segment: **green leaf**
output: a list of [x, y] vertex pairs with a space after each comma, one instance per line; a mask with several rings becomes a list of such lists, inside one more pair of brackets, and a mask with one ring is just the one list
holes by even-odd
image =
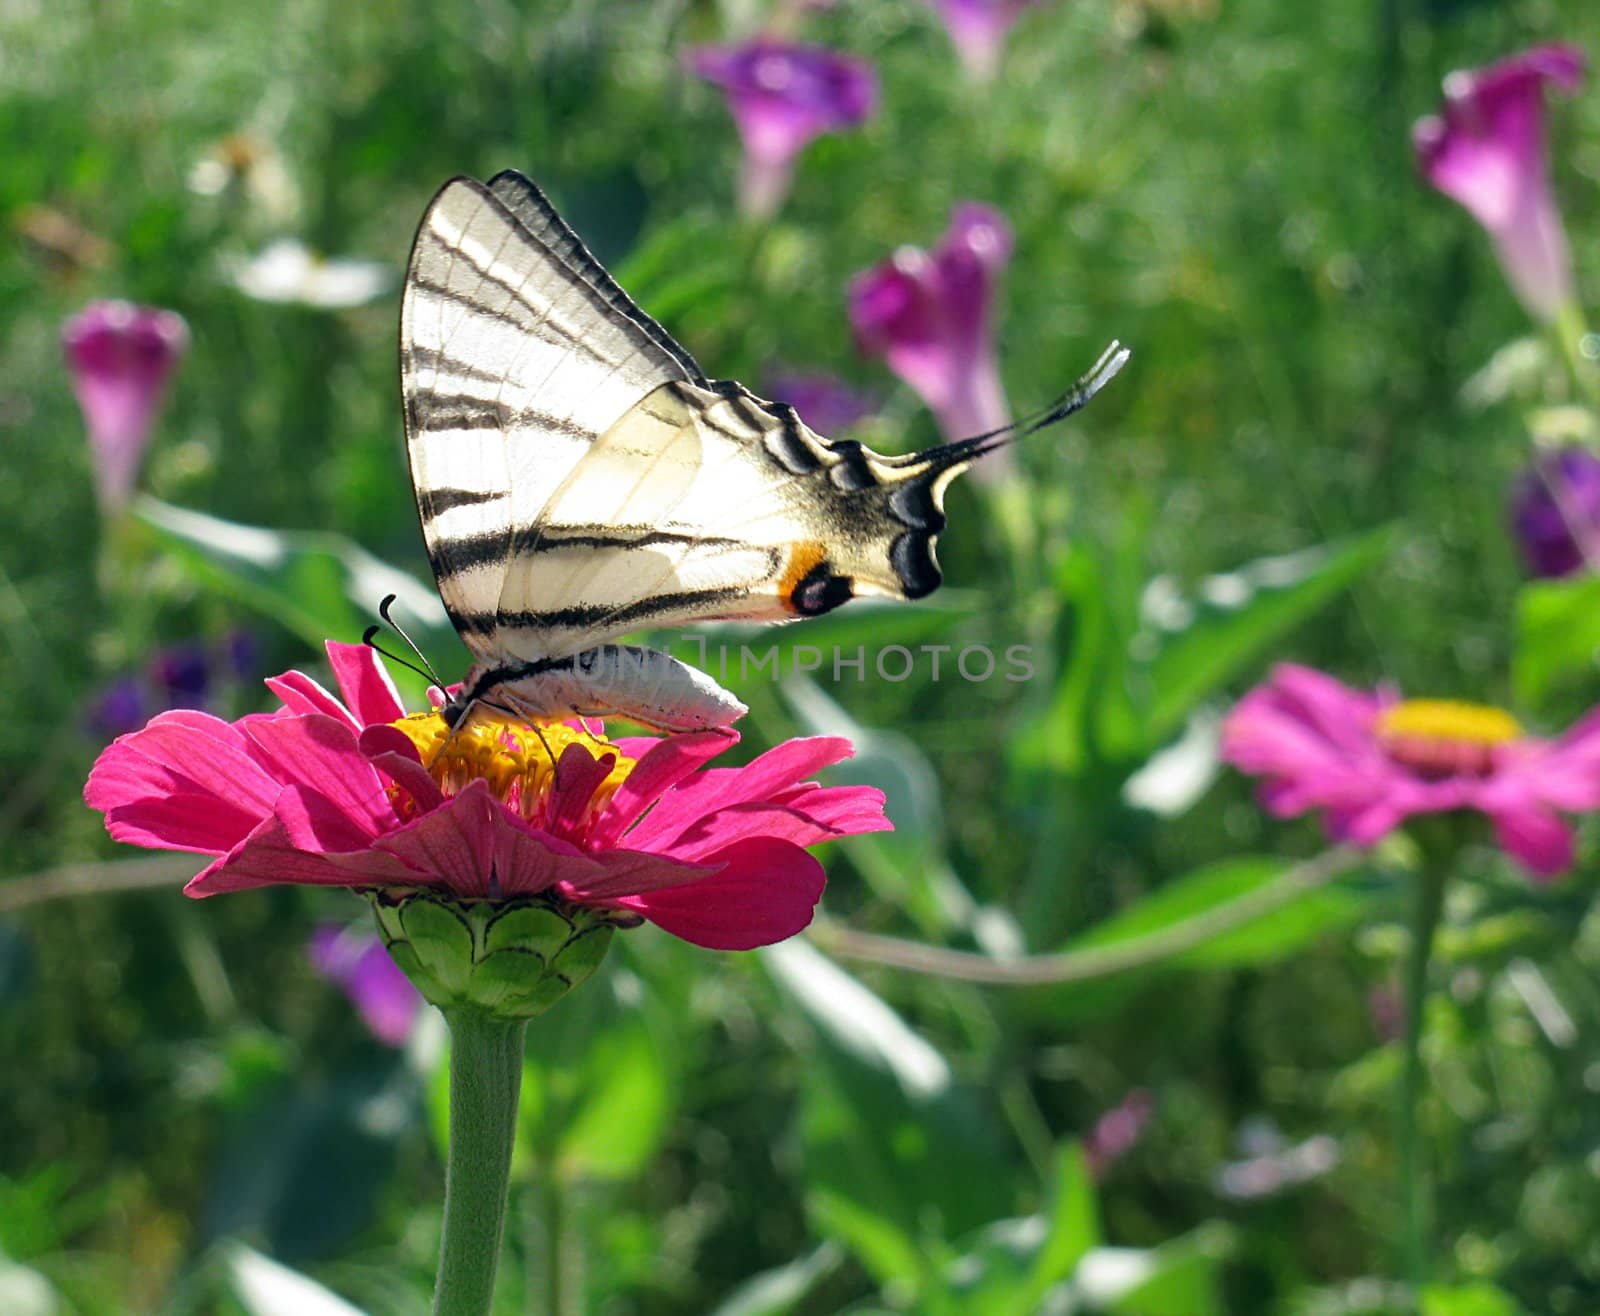
[[[1209, 865], [1177, 878], [1067, 943], [1060, 949], [1073, 952], [1119, 947], [1139, 958], [1137, 966], [1031, 992], [1025, 1006], [1031, 1014], [1061, 1018], [1088, 1018], [1118, 1007], [1156, 975], [1178, 971], [1215, 971], [1259, 966], [1283, 960], [1327, 934], [1363, 920], [1386, 887], [1343, 877], [1318, 887], [1286, 892], [1283, 901], [1228, 929], [1173, 949], [1161, 949], [1175, 939], [1187, 943], [1186, 930], [1195, 920], [1225, 919], [1236, 901], [1253, 898], [1288, 872], [1291, 863], [1275, 857], [1243, 856]], [[1147, 954], [1140, 946], [1151, 942]]]
[[675, 1109], [673, 1075], [653, 1034], [637, 1011], [612, 1020], [605, 1031], [595, 1036], [583, 1061], [584, 1095], [557, 1143], [557, 1168], [568, 1178], [624, 1180], [639, 1172], [658, 1152]]
[[1518, 592], [1515, 611], [1515, 643], [1512, 664], [1512, 683], [1515, 700], [1520, 707], [1539, 710], [1564, 686], [1577, 681], [1593, 682], [1597, 669], [1596, 655], [1600, 652], [1600, 576], [1585, 575], [1570, 579], [1529, 581]]
[[786, 1316], [797, 1309], [797, 1305], [807, 1298], [819, 1282], [835, 1272], [844, 1258], [842, 1251], [833, 1243], [824, 1243], [809, 1254], [755, 1276], [744, 1282], [711, 1312], [709, 1316]]
[[309, 1278], [243, 1245], [236, 1245], [229, 1251], [228, 1270], [232, 1290], [251, 1316], [363, 1316], [360, 1310]]
[[883, 1284], [921, 1285], [924, 1265], [919, 1248], [909, 1232], [898, 1222], [876, 1212], [848, 1195], [814, 1183], [806, 1188], [805, 1201], [806, 1209], [818, 1230], [841, 1243]]
[[[1178, 934], [1192, 921], [1216, 917], [1237, 901], [1250, 896], [1280, 879], [1294, 865], [1277, 857], [1245, 856], [1210, 864], [1175, 879], [1075, 939], [1067, 949], [1077, 950], [1126, 944], [1157, 936], [1164, 938]], [[1254, 966], [1281, 960], [1329, 932], [1358, 921], [1368, 908], [1369, 892], [1347, 883], [1336, 881], [1288, 896], [1284, 903], [1239, 926], [1206, 939], [1156, 962], [1162, 968], [1232, 968]]]
[[957, 1089], [947, 1060], [867, 988], [803, 942], [793, 941], [761, 951], [762, 961], [776, 985], [799, 1007], [816, 1032], [816, 1055], [807, 1066], [800, 1129], [807, 1167], [808, 1203], [819, 1227], [852, 1249], [882, 1282], [914, 1283], [936, 1271], [928, 1257], [944, 1254], [944, 1241], [1004, 1215], [1010, 1200], [1006, 1147], [973, 1094]]
[[1430, 1286], [1422, 1292], [1420, 1310], [1421, 1316], [1522, 1316], [1524, 1309], [1513, 1297], [1491, 1283], [1478, 1282], [1459, 1286]]
[[657, 1154], [676, 1110], [679, 1079], [673, 1051], [678, 1030], [635, 975], [620, 970], [576, 992], [530, 1030], [519, 1116], [518, 1142], [532, 1154], [531, 1174], [559, 1173], [565, 1179], [625, 1180], [639, 1173]]
[[378, 604], [388, 593], [398, 596], [396, 611], [426, 653], [453, 644], [453, 634], [435, 592], [337, 533], [283, 532], [231, 522], [141, 497], [134, 510], [196, 580], [267, 615], [318, 649], [327, 638], [355, 642], [375, 617]]
[[1032, 1278], [1035, 1296], [1041, 1296], [1053, 1285], [1071, 1274], [1083, 1256], [1101, 1243], [1096, 1187], [1081, 1146], [1074, 1141], [1063, 1146], [1059, 1152], [1053, 1197], [1047, 1219], [1048, 1231], [1034, 1263]]
[[1222, 1224], [1210, 1223], [1181, 1238], [1152, 1250], [1098, 1248], [1084, 1256], [1074, 1277], [1074, 1288], [1092, 1309], [1110, 1316], [1224, 1316], [1220, 1268], [1233, 1248], [1233, 1233]]
[[1059, 644], [1065, 659], [1046, 711], [1028, 721], [1008, 749], [1013, 771], [1028, 775], [1043, 770], [1072, 777], [1085, 771], [1096, 755], [1102, 722], [1124, 727], [1130, 720], [1126, 678], [1126, 637], [1118, 632], [1116, 621], [1121, 612], [1110, 597], [1110, 573], [1090, 547], [1076, 543], [1059, 562], [1055, 578], [1055, 592], [1065, 603]]
[[1390, 547], [1391, 532], [1382, 529], [1343, 543], [1255, 561], [1234, 571], [1205, 578], [1193, 600], [1175, 600], [1169, 609], [1175, 619], [1156, 632], [1157, 653], [1148, 670], [1151, 694], [1148, 714], [1146, 751], [1154, 748], [1180, 727], [1199, 702], [1254, 663], [1296, 626], [1333, 600], [1382, 559]]

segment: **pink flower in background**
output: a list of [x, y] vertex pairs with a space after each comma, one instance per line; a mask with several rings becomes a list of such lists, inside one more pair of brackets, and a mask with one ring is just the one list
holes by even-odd
[[1150, 1122], [1155, 1110], [1155, 1099], [1147, 1089], [1137, 1088], [1130, 1091], [1119, 1104], [1102, 1114], [1084, 1141], [1084, 1154], [1089, 1171], [1096, 1180], [1101, 1179], [1112, 1165], [1134, 1147]]
[[1511, 500], [1511, 526], [1529, 574], [1541, 578], [1563, 577], [1592, 564], [1600, 564], [1600, 458], [1585, 448], [1572, 447], [1538, 456], [1533, 467], [1518, 482]]
[[1438, 700], [1401, 700], [1393, 690], [1359, 692], [1312, 668], [1279, 664], [1266, 683], [1247, 694], [1228, 715], [1223, 728], [1221, 757], [1244, 772], [1264, 778], [1259, 799], [1270, 813], [1281, 818], [1320, 809], [1328, 833], [1336, 840], [1369, 847], [1416, 815], [1469, 810], [1489, 817], [1498, 845], [1537, 877], [1550, 877], [1572, 866], [1574, 834], [1561, 815], [1600, 809], [1600, 710], [1593, 711], [1556, 741], [1527, 736], [1510, 714], [1492, 707]]
[[793, 935], [808, 925], [824, 884], [822, 867], [803, 847], [845, 835], [887, 829], [881, 791], [861, 786], [823, 788], [807, 778], [853, 752], [840, 738], [794, 739], [739, 768], [701, 769], [738, 739], [718, 731], [602, 742], [581, 728], [558, 723], [542, 726], [543, 744], [529, 728], [486, 721], [451, 733], [437, 713], [407, 716], [382, 665], [368, 647], [328, 643], [344, 702], [298, 671], [267, 681], [284, 707], [230, 723], [198, 711], [169, 711], [108, 747], [93, 766], [84, 795], [118, 841], [219, 856], [185, 888], [193, 896], [286, 883], [360, 888], [430, 888], [460, 900], [497, 900], [542, 895], [553, 902], [608, 911], [623, 923], [645, 919], [686, 940], [715, 949], [748, 949]]
[[1453, 72], [1445, 81], [1443, 113], [1417, 122], [1412, 135], [1420, 169], [1429, 184], [1462, 204], [1487, 229], [1512, 288], [1532, 317], [1550, 323], [1574, 296], [1570, 250], [1548, 177], [1544, 97], [1547, 84], [1572, 92], [1581, 85], [1587, 65], [1582, 51], [1570, 45], [1554, 44], [1534, 48], [1481, 70]]
[[826, 48], [793, 43], [769, 36], [736, 45], [699, 47], [689, 52], [686, 62], [693, 73], [723, 90], [744, 146], [744, 159], [740, 190], [740, 206], [747, 215], [761, 219], [777, 211], [788, 191], [795, 157], [818, 135], [859, 126], [875, 109], [878, 96], [877, 76], [867, 62]]
[[997, 73], [1010, 30], [1018, 19], [1037, 0], [929, 0], [940, 16], [969, 76], [976, 82], [989, 82]]
[[1012, 418], [999, 376], [992, 321], [995, 282], [1009, 261], [1013, 242], [1010, 226], [995, 208], [967, 201], [956, 206], [949, 227], [932, 252], [909, 246], [899, 248], [889, 260], [855, 277], [849, 289], [849, 316], [859, 347], [869, 355], [880, 358], [931, 407], [948, 442], [1007, 426]]
[[169, 378], [189, 343], [184, 319], [175, 312], [117, 301], [94, 302], [63, 326], [62, 341], [74, 388], [88, 429], [97, 492], [103, 511], [118, 511], [129, 498]]
[[408, 1039], [425, 1001], [375, 934], [325, 924], [314, 931], [308, 950], [312, 964], [323, 976], [341, 987], [356, 1007], [372, 1034], [387, 1046], [401, 1047]]
[[824, 436], [844, 432], [876, 409], [873, 401], [833, 376], [822, 372], [779, 372], [768, 377], [765, 392], [770, 399], [791, 405], [806, 425]]

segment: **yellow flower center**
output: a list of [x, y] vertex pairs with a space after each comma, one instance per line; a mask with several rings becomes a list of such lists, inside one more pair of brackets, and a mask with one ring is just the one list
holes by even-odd
[[596, 761], [612, 754], [615, 759], [608, 774], [595, 790], [580, 822], [601, 811], [637, 763], [621, 753], [603, 737], [572, 729], [563, 723], [515, 724], [481, 719], [452, 729], [438, 713], [412, 714], [392, 724], [412, 741], [431, 777], [447, 795], [455, 795], [475, 779], [485, 779], [498, 799], [530, 822], [541, 823], [556, 776], [556, 767], [569, 745], [582, 745]]
[[1378, 719], [1377, 734], [1391, 758], [1428, 776], [1485, 775], [1493, 769], [1496, 748], [1522, 738], [1523, 728], [1509, 713], [1495, 707], [1451, 700], [1418, 699], [1404, 701], [1384, 711]]

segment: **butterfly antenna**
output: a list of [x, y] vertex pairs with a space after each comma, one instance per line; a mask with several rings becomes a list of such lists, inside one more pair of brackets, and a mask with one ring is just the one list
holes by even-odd
[[377, 643], [375, 637], [381, 628], [375, 624], [368, 627], [363, 633], [362, 642], [388, 660], [415, 672], [437, 685], [439, 684], [437, 676], [429, 669], [425, 669], [414, 662], [385, 648]]
[[[420, 674], [426, 676], [440, 689], [444, 689], [444, 683], [433, 669], [426, 656], [408, 633], [392, 616], [390, 610], [398, 597], [392, 593], [383, 598], [378, 607], [379, 616], [410, 648], [422, 665], [419, 669], [415, 664], [403, 663]], [[377, 630], [369, 627], [368, 637]], [[364, 642], [371, 644], [370, 637]]]

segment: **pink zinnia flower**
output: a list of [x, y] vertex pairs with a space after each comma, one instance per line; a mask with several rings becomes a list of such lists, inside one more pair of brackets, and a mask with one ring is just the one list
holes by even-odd
[[1265, 777], [1259, 796], [1265, 808], [1280, 818], [1321, 809], [1328, 832], [1336, 840], [1369, 847], [1413, 816], [1467, 810], [1489, 817], [1498, 845], [1539, 878], [1559, 874], [1573, 863], [1573, 833], [1561, 814], [1600, 809], [1600, 710], [1591, 713], [1556, 741], [1529, 737], [1510, 714], [1496, 708], [1441, 700], [1401, 700], [1393, 690], [1357, 691], [1320, 672], [1295, 665], [1275, 666], [1268, 682], [1247, 694], [1230, 713], [1223, 727], [1222, 757], [1244, 772]]
[[121, 301], [94, 302], [63, 326], [62, 341], [74, 388], [88, 429], [96, 488], [103, 511], [120, 510], [130, 494], [170, 375], [188, 346], [188, 330], [181, 316], [171, 311], [134, 305]]
[[1008, 263], [1014, 241], [1003, 215], [989, 206], [967, 201], [956, 206], [948, 229], [932, 252], [909, 246], [898, 249], [889, 260], [853, 279], [849, 293], [849, 316], [861, 351], [884, 359], [891, 369], [917, 392], [934, 413], [947, 442], [1002, 428], [1012, 419], [999, 375], [991, 317], [995, 282]]
[[1572, 93], [1581, 84], [1585, 71], [1584, 53], [1571, 45], [1553, 44], [1534, 48], [1482, 70], [1454, 72], [1444, 82], [1445, 102], [1441, 115], [1419, 120], [1412, 133], [1419, 166], [1428, 183], [1466, 207], [1490, 234], [1508, 281], [1529, 314], [1548, 323], [1575, 297], [1568, 239], [1549, 183], [1543, 96], [1548, 83]]
[[1017, 20], [1037, 0], [929, 0], [938, 12], [968, 74], [976, 82], [989, 82], [997, 73], [1008, 34]]
[[405, 1045], [425, 1001], [397, 964], [376, 934], [326, 924], [315, 931], [308, 948], [310, 960], [319, 973], [342, 988], [374, 1036], [389, 1047]]
[[692, 73], [722, 89], [744, 146], [744, 160], [740, 189], [741, 208], [752, 217], [763, 218], [777, 211], [788, 191], [795, 157], [817, 136], [861, 125], [875, 109], [878, 96], [877, 76], [868, 62], [825, 48], [794, 43], [770, 36], [735, 45], [701, 47], [690, 51], [686, 60]]
[[823, 869], [803, 847], [848, 834], [887, 829], [882, 793], [869, 787], [820, 787], [807, 778], [853, 752], [839, 737], [789, 740], [742, 767], [699, 770], [738, 739], [721, 731], [603, 741], [576, 726], [481, 723], [451, 733], [437, 713], [407, 715], [377, 655], [363, 645], [327, 645], [344, 702], [298, 671], [267, 681], [284, 706], [230, 723], [198, 711], [170, 710], [106, 748], [93, 767], [84, 795], [118, 841], [218, 856], [185, 889], [193, 897], [285, 882], [406, 893], [423, 889], [457, 901], [489, 903], [536, 896], [553, 908], [585, 910], [624, 926], [645, 919], [686, 940], [716, 949], [748, 949], [789, 937], [807, 926], [824, 885]]

